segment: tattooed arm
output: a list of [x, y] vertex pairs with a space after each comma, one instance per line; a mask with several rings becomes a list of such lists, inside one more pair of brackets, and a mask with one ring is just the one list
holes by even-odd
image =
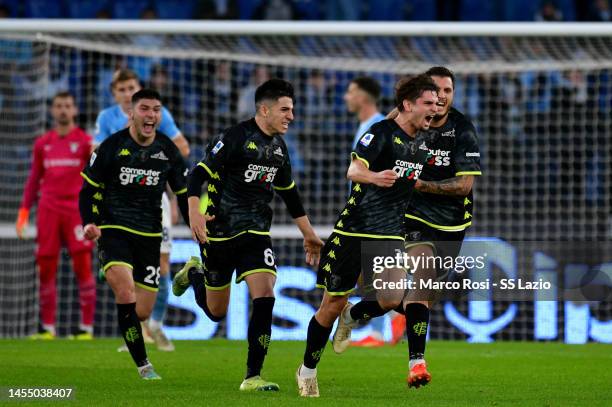
[[415, 189], [421, 192], [425, 192], [435, 194], [455, 196], [467, 196], [472, 188], [474, 181], [474, 175], [462, 175], [451, 178], [438, 181], [428, 181], [416, 180]]

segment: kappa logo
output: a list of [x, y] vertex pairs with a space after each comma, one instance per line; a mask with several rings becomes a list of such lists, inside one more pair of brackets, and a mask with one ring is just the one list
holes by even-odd
[[158, 153], [151, 155], [151, 158], [162, 160], [168, 160], [168, 158], [164, 153], [163, 151], [159, 151]]
[[222, 141], [218, 141], [216, 145], [214, 146], [212, 150], [212, 154], [215, 155], [223, 148], [224, 144]]
[[247, 149], [252, 150], [257, 150], [257, 145], [252, 141], [247, 145]]
[[425, 142], [422, 142], [422, 143], [419, 147], [420, 150], [423, 150], [428, 151], [429, 150]]
[[279, 146], [277, 146], [273, 153], [276, 155], [278, 155], [282, 157], [284, 156], [282, 150]]
[[125, 149], [123, 149], [119, 152], [119, 156], [129, 156], [131, 154], [129, 150], [124, 148]]
[[368, 133], [364, 135], [359, 142], [361, 144], [365, 147], [368, 147], [372, 141], [374, 137], [375, 136], [371, 133]]

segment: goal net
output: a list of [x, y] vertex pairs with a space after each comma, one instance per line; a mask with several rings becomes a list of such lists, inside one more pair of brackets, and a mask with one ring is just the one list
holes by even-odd
[[[470, 26], [452, 25], [452, 33], [437, 25], [381, 30], [381, 25], [359, 25], [321, 24], [319, 32], [313, 24], [263, 24], [271, 29], [249, 31], [253, 24], [226, 25], [229, 35], [220, 29], [192, 31], [178, 25], [101, 25], [87, 23], [60, 28], [18, 29], [0, 32], [0, 254], [0, 337], [18, 337], [34, 333], [38, 322], [37, 287], [33, 239], [17, 240], [12, 229], [29, 167], [33, 140], [49, 126], [48, 101], [58, 90], [70, 90], [77, 96], [79, 125], [92, 133], [97, 112], [114, 103], [108, 86], [114, 70], [124, 66], [136, 71], [145, 85], [157, 88], [192, 147], [191, 162], [199, 161], [206, 143], [220, 130], [254, 114], [254, 88], [267, 78], [278, 76], [291, 81], [296, 89], [295, 120], [286, 136], [296, 181], [311, 219], [325, 239], [349, 192], [345, 176], [358, 119], [348, 113], [342, 98], [352, 77], [370, 75], [382, 83], [381, 111], [388, 112], [393, 106], [393, 86], [401, 75], [421, 73], [433, 65], [446, 65], [456, 73], [455, 106], [471, 118], [478, 128], [483, 174], [475, 183], [475, 213], [469, 237], [493, 237], [508, 241], [610, 241], [612, 198], [612, 37], [609, 29], [584, 34], [551, 32], [470, 34]], [[612, 318], [612, 303], [570, 304], [558, 300], [541, 306], [532, 301], [517, 303], [513, 318], [490, 333], [489, 339], [553, 339], [610, 340], [612, 328], [604, 324]], [[274, 321], [279, 337], [301, 339], [305, 333], [304, 321], [317, 308], [321, 292], [314, 288], [314, 273], [305, 268], [299, 235], [281, 201], [274, 200], [274, 240], [279, 265], [287, 268], [279, 276], [279, 300]], [[497, 302], [476, 305], [465, 302], [437, 304], [432, 315], [431, 338], [477, 339], [468, 326], [494, 324], [513, 304]], [[63, 335], [78, 323], [78, 299], [75, 281], [64, 253], [58, 277], [58, 332]], [[95, 334], [108, 337], [117, 334], [112, 293], [103, 282], [99, 282]], [[179, 329], [203, 318], [174, 297], [165, 324], [176, 338], [184, 334]], [[227, 322], [206, 327], [207, 336], [241, 337], [240, 321], [249, 311], [234, 304], [237, 316]], [[174, 271], [193, 246], [182, 240], [172, 257]], [[547, 335], [537, 336], [537, 316], [548, 321]], [[602, 324], [605, 335], [594, 335], [589, 329], [595, 321]], [[574, 317], [570, 330], [567, 314], [580, 315], [586, 328]], [[368, 27], [378, 29], [372, 36]]]

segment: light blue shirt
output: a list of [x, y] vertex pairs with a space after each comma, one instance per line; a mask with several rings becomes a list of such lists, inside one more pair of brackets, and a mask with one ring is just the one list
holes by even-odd
[[354, 150], [359, 140], [370, 127], [376, 123], [386, 118], [382, 113], [378, 112], [365, 121], [361, 122], [359, 127], [355, 135], [352, 145], [352, 150]]
[[[119, 105], [115, 105], [101, 111], [98, 116], [96, 122], [96, 126], [94, 136], [94, 144], [100, 144], [111, 135], [127, 127], [129, 119], [127, 115], [123, 111]], [[162, 107], [162, 118], [158, 130], [159, 131], [172, 139], [178, 136], [180, 132], [170, 112], [164, 107]]]

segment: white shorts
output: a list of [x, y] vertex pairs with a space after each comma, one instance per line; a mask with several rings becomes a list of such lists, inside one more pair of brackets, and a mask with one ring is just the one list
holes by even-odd
[[171, 229], [172, 225], [171, 206], [170, 201], [165, 191], [162, 196], [161, 204], [162, 212], [162, 240], [160, 248], [160, 252], [163, 254], [170, 254], [172, 247], [172, 238]]

